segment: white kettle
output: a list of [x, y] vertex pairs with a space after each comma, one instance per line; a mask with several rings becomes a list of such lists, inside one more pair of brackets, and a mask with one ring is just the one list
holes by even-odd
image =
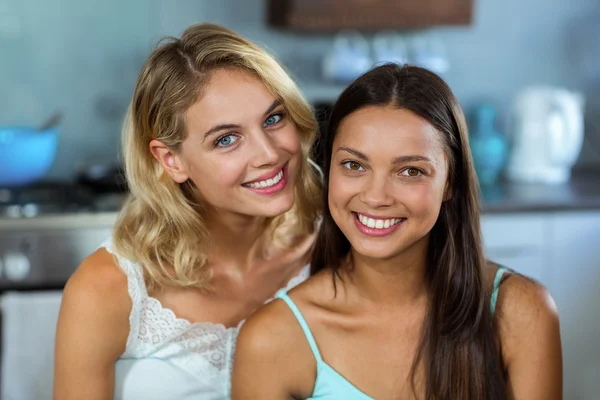
[[537, 183], [564, 183], [570, 179], [572, 167], [576, 162], [582, 147], [584, 131], [584, 99], [581, 94], [561, 88], [545, 86], [536, 86], [527, 88], [518, 94], [512, 112], [512, 117], [510, 133], [511, 149], [506, 170], [506, 177], [513, 182]]

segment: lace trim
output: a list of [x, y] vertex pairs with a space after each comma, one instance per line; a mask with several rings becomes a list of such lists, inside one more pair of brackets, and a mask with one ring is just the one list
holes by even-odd
[[147, 295], [146, 287], [144, 282], [142, 269], [140, 265], [124, 258], [118, 255], [113, 246], [112, 242], [112, 238], [108, 238], [99, 247], [104, 248], [116, 258], [119, 266], [123, 270], [127, 277], [128, 293], [132, 301], [132, 309], [129, 316], [130, 332], [127, 341], [124, 356], [133, 356], [136, 352], [136, 338], [139, 334], [140, 325], [139, 325], [142, 303], [142, 298]]
[[[122, 356], [141, 357], [162, 351], [164, 356], [180, 356], [182, 361], [188, 363], [190, 353], [198, 354], [220, 372], [227, 369], [230, 373], [233, 365], [234, 350], [239, 329], [246, 320], [242, 320], [236, 327], [227, 327], [222, 324], [202, 321], [193, 323], [186, 319], [177, 317], [171, 309], [164, 307], [158, 299], [148, 296], [143, 276], [143, 270], [141, 265], [121, 257], [115, 252], [110, 239], [101, 244], [110, 253], [117, 257], [117, 261], [128, 277], [128, 291], [133, 303], [129, 319], [130, 329], [125, 352]], [[288, 281], [285, 290], [290, 290], [307, 279], [310, 273], [310, 268], [307, 264], [299, 273]], [[271, 297], [264, 304], [271, 302], [275, 297]], [[178, 344], [175, 348], [168, 344]]]
[[[140, 327], [137, 339], [142, 342], [150, 345], [154, 348], [165, 343], [176, 343], [186, 350], [200, 355], [219, 371], [227, 370], [231, 371], [233, 364], [234, 351], [239, 331], [245, 320], [240, 321], [236, 327], [227, 327], [222, 324], [203, 321], [193, 323], [186, 319], [177, 317], [171, 309], [164, 307], [159, 300], [148, 295], [142, 301], [140, 320]], [[289, 280], [285, 288], [289, 290], [301, 283], [309, 276], [310, 270], [309, 266], [305, 266], [300, 273]], [[274, 299], [273, 297], [264, 302], [266, 304]]]

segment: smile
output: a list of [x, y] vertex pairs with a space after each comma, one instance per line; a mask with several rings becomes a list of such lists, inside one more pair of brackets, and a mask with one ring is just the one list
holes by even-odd
[[379, 218], [358, 213], [352, 212], [353, 217], [356, 226], [361, 233], [367, 236], [376, 237], [384, 237], [391, 234], [399, 228], [406, 219], [407, 218]]
[[256, 179], [242, 184], [243, 187], [257, 194], [269, 196], [282, 192], [287, 186], [288, 176], [288, 162], [282, 168], [276, 169], [260, 176]]
[[275, 185], [280, 182], [283, 177], [283, 168], [272, 178], [271, 178], [264, 180], [256, 181], [248, 183], [243, 184], [243, 186], [250, 188], [264, 188], [271, 187]]
[[369, 228], [376, 229], [385, 229], [397, 224], [404, 220], [403, 218], [378, 219], [376, 219], [357, 213], [356, 214], [360, 222], [360, 223]]

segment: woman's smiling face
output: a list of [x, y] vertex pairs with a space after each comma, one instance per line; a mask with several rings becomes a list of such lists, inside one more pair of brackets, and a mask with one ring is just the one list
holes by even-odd
[[185, 116], [188, 135], [183, 142], [179, 153], [168, 152], [159, 157], [174, 180], [181, 183], [189, 179], [196, 185], [202, 202], [207, 208], [221, 212], [253, 217], [273, 217], [288, 211], [295, 201], [294, 188], [301, 171], [301, 148], [298, 130], [288, 116], [284, 103], [269, 91], [262, 81], [246, 71], [233, 69], [223, 69], [214, 71], [201, 99], [189, 108]]
[[386, 259], [394, 257], [426, 239], [437, 220], [446, 191], [448, 171], [447, 160], [439, 132], [424, 119], [407, 110], [390, 107], [378, 107], [370, 106], [358, 110], [345, 117], [338, 127], [333, 144], [329, 178], [329, 188], [328, 205], [333, 219], [347, 238], [356, 252], [369, 258]]

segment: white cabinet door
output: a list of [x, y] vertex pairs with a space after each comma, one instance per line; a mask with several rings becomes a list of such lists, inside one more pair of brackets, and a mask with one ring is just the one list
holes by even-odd
[[565, 399], [580, 400], [597, 399], [600, 395], [600, 211], [588, 212], [556, 213], [553, 217], [552, 244], [549, 248], [552, 262], [551, 275], [548, 286], [557, 304], [560, 317], [564, 364]]
[[546, 268], [545, 264], [547, 256], [546, 248], [550, 221], [549, 215], [544, 213], [535, 214], [499, 214], [483, 215], [481, 221], [482, 235], [486, 256], [489, 260], [503, 265], [543, 283], [547, 281], [549, 273]]
[[600, 211], [523, 214], [495, 214], [482, 216], [482, 234], [487, 258], [538, 280], [547, 287], [555, 300], [560, 314], [564, 368], [564, 399], [583, 400], [596, 399], [600, 390]]

